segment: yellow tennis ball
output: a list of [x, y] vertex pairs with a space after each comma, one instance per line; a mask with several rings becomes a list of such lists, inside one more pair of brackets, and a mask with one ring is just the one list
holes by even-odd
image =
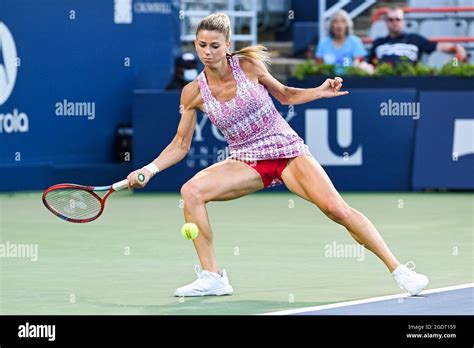
[[195, 239], [198, 235], [198, 226], [193, 223], [185, 223], [182, 227], [181, 229], [181, 233], [184, 238], [190, 240], [191, 240]]

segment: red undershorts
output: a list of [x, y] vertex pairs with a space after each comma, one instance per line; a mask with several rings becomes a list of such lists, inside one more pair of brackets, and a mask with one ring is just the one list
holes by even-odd
[[281, 175], [286, 166], [288, 162], [291, 158], [283, 158], [279, 159], [264, 160], [252, 161], [243, 161], [257, 171], [260, 175], [263, 182], [265, 188], [283, 183]]

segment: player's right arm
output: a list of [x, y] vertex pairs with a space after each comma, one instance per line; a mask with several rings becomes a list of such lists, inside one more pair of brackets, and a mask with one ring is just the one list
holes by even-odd
[[[176, 164], [186, 157], [190, 149], [195, 128], [197, 115], [197, 109], [202, 102], [197, 81], [197, 79], [184, 87], [181, 94], [180, 107], [181, 117], [176, 134], [169, 144], [152, 163], [158, 167], [160, 172]], [[151, 172], [145, 168], [141, 168], [130, 173], [127, 178], [129, 181], [129, 186], [133, 188], [141, 188], [145, 186], [152, 176]], [[145, 179], [142, 183], [137, 180], [137, 173], [144, 173]]]

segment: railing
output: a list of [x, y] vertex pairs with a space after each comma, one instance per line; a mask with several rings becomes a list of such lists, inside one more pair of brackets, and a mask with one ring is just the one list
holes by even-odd
[[[439, 7], [435, 8], [417, 7], [402, 7], [401, 9], [405, 13], [446, 13], [469, 12], [474, 12], [474, 7]], [[467, 42], [474, 42], [474, 37], [468, 36], [459, 36], [455, 37], [430, 37], [429, 40], [436, 42], [448, 42], [452, 43]], [[382, 7], [377, 9], [374, 13], [372, 17], [373, 22], [379, 21], [381, 16], [382, 16], [391, 9], [386, 7]], [[375, 40], [369, 37], [363, 37], [362, 40], [364, 44], [369, 44]]]
[[[402, 7], [401, 9], [405, 13], [448, 13], [455, 12], [453, 13], [462, 12], [474, 12], [474, 7], [441, 7], [435, 8], [415, 7], [417, 8], [411, 7]], [[381, 18], [380, 17], [391, 9], [383, 6], [382, 8], [377, 9], [374, 13], [372, 17], [373, 23]]]
[[[319, 39], [323, 38], [326, 34], [325, 30], [326, 22], [335, 12], [343, 8], [352, 2], [349, 0], [343, 0], [339, 1], [327, 10], [327, 4], [326, 0], [319, 0]], [[360, 3], [361, 4], [349, 12], [349, 17], [354, 18], [371, 6], [377, 2], [374, 0], [365, 0]]]
[[[249, 42], [253, 45], [257, 43], [257, 36], [258, 32], [257, 23], [257, 0], [251, 0], [247, 1], [250, 5], [250, 10], [242, 10], [236, 11], [235, 8], [236, 0], [226, 0], [217, 2], [219, 5], [226, 4], [226, 9], [221, 8], [218, 10], [225, 12], [230, 17], [231, 25], [231, 49], [235, 51], [235, 42], [240, 41]], [[195, 33], [189, 33], [190, 29], [195, 29], [190, 23], [196, 24], [202, 18], [214, 12], [210, 5], [214, 5], [217, 1], [204, 1], [200, 2], [192, 1], [182, 1], [181, 2], [180, 18], [181, 22], [181, 41], [193, 41], [195, 38]], [[236, 34], [236, 19], [248, 18], [250, 19], [249, 34]], [[207, 6], [210, 8], [202, 10], [188, 9], [186, 5], [197, 5], [195, 4]]]

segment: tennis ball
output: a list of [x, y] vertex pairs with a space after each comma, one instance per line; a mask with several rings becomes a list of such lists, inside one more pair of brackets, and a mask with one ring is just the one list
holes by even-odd
[[190, 240], [191, 240], [195, 239], [198, 235], [198, 226], [193, 223], [185, 223], [182, 227], [181, 229], [181, 233], [184, 238]]

